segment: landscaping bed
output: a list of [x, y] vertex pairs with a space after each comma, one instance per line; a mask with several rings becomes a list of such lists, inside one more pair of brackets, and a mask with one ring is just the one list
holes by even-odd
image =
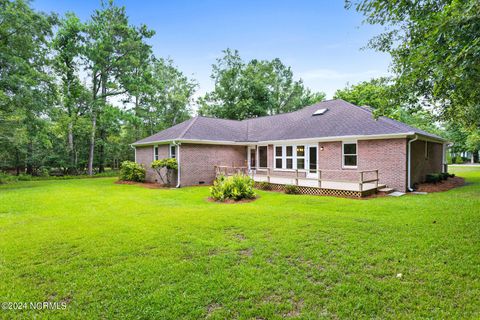
[[465, 184], [465, 180], [463, 178], [455, 176], [456, 177], [451, 177], [446, 180], [441, 181], [434, 183], [425, 183], [419, 184], [417, 188], [416, 187], [416, 191], [421, 192], [433, 193], [434, 192], [441, 192], [450, 190], [457, 187], [462, 186]]

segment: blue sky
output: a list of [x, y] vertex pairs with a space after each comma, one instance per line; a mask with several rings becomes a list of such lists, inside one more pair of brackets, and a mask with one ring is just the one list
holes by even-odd
[[[372, 36], [380, 32], [380, 28], [362, 24], [362, 16], [353, 10], [344, 10], [344, 2], [340, 0], [298, 0], [282, 1], [260, 0], [232, 1], [224, 0], [132, 1], [124, 0], [115, 2], [120, 5], [125, 5], [132, 24], [144, 23], [157, 33], [150, 42], [157, 56], [170, 57], [183, 72], [199, 82], [198, 96], [213, 88], [213, 83], [210, 78], [211, 66], [226, 48], [238, 49], [244, 60], [255, 58], [262, 59], [280, 58], [284, 64], [291, 66], [296, 78], [302, 78], [307, 86], [313, 90], [327, 92], [327, 99], [332, 97], [336, 89], [365, 80], [387, 74], [390, 60], [388, 55], [375, 52], [369, 49], [361, 50]], [[100, 2], [96, 0], [75, 1], [71, 0], [35, 0], [32, 4], [36, 9], [48, 12], [52, 11], [62, 14], [68, 11], [74, 11], [82, 20], [87, 20], [95, 8], [100, 7]]]

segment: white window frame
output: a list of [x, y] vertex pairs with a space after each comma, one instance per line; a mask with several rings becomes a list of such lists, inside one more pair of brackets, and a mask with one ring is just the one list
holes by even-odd
[[[301, 172], [307, 171], [307, 144], [302, 143], [300, 144], [292, 144], [278, 145], [274, 145], [273, 156], [273, 166], [276, 171], [293, 171], [297, 170], [297, 160], [299, 158], [304, 160], [304, 169], [298, 169]], [[297, 146], [304, 146], [304, 156], [298, 157], [297, 154]], [[292, 155], [287, 157], [286, 148], [288, 147], [292, 147]], [[292, 168], [286, 168], [287, 163], [287, 159], [292, 159]], [[276, 152], [277, 146], [281, 148], [282, 152], [281, 156], [276, 156]], [[282, 167], [277, 167], [276, 163], [278, 158], [282, 160]]]
[[[278, 169], [282, 170], [285, 166], [285, 159], [284, 161], [285, 150], [284, 146], [280, 145], [274, 145], [273, 152], [273, 164], [275, 169]], [[281, 159], [282, 161], [282, 165], [280, 168], [278, 167], [277, 166], [277, 159]], [[281, 154], [281, 156], [277, 156], [277, 147], [280, 147], [282, 151]]]
[[[177, 149], [176, 145], [172, 144], [170, 144], [169, 147], [169, 158], [176, 158], [177, 153]], [[175, 155], [172, 156], [172, 147], [175, 148]]]
[[[307, 160], [306, 162], [307, 149], [306, 145], [303, 144], [299, 144], [294, 146], [295, 150], [294, 152], [295, 156], [294, 165], [294, 169], [297, 169], [300, 171], [303, 171], [307, 169]], [[303, 146], [304, 150], [304, 155], [302, 156], [298, 156], [297, 151], [297, 149], [299, 146]], [[304, 168], [302, 169], [298, 169], [298, 164], [298, 159], [303, 159], [304, 163]]]
[[159, 154], [158, 145], [154, 145], [153, 150], [153, 159], [154, 161], [159, 159]]
[[[356, 169], [358, 166], [358, 142], [356, 141], [342, 141], [342, 168], [349, 169]], [[346, 144], [355, 144], [356, 146], [356, 153], [354, 154], [345, 154], [344, 151], [344, 145]], [[345, 156], [355, 156], [357, 160], [357, 165], [355, 166], [345, 165]]]

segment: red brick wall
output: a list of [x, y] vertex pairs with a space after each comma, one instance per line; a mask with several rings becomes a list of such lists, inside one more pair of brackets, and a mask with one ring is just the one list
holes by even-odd
[[201, 144], [182, 144], [180, 147], [180, 178], [182, 186], [197, 185], [202, 181], [206, 184], [211, 184], [215, 177], [214, 165], [237, 166], [246, 166], [247, 156], [247, 148], [243, 146], [213, 145]]
[[[443, 148], [442, 144], [438, 143], [428, 142], [418, 140], [413, 142], [412, 143], [411, 148], [412, 156], [411, 160], [412, 178], [412, 184], [424, 182], [427, 174], [432, 173], [437, 173], [442, 172], [442, 156]], [[425, 145], [427, 143], [428, 151], [429, 155], [427, 160], [425, 154]]]
[[[157, 173], [151, 168], [151, 164], [154, 159], [154, 151], [153, 146], [147, 146], [143, 147], [136, 147], [136, 162], [143, 165], [146, 169], [146, 181], [151, 182], [161, 182], [159, 178]], [[158, 153], [159, 159], [165, 158], [169, 157], [169, 145], [158, 145]], [[171, 183], [176, 184], [176, 177], [174, 177], [174, 181]]]
[[[406, 159], [406, 139], [384, 139], [380, 140], [357, 140], [357, 169], [342, 169], [342, 142], [323, 142], [319, 143], [319, 154], [318, 158], [320, 170], [340, 170], [340, 172], [326, 172], [322, 173], [322, 177], [328, 179], [342, 178], [349, 180], [359, 180], [359, 174], [355, 171], [370, 170], [379, 170], [379, 183], [383, 184], [401, 191], [406, 191], [406, 186], [407, 166]], [[368, 173], [364, 175], [364, 179], [369, 179], [374, 177], [374, 173]], [[321, 147], [325, 148], [322, 152]]]

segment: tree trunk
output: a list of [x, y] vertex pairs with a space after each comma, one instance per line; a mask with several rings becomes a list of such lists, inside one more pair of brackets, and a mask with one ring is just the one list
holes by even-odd
[[75, 160], [74, 147], [73, 126], [72, 122], [69, 122], [68, 127], [68, 148], [70, 163], [68, 170], [69, 173], [76, 173], [76, 167]]
[[90, 140], [89, 158], [88, 163], [88, 175], [92, 176], [93, 174], [93, 164], [94, 156], [95, 140], [96, 126], [97, 116], [95, 111], [94, 110], [92, 117], [92, 130]]

